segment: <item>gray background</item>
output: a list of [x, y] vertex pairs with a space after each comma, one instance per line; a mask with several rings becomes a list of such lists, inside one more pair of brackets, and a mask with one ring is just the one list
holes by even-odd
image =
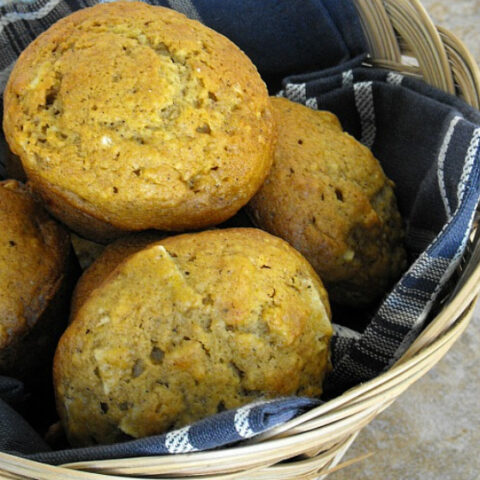
[[[372, 452], [371, 457], [331, 474], [329, 480], [473, 480], [480, 478], [480, 307], [478, 304], [475, 315], [466, 332], [434, 369], [412, 386], [391, 406], [362, 431], [343, 460], [353, 459]], [[449, 29], [464, 41], [476, 60], [480, 63], [480, 0], [421, 0], [436, 23]]]

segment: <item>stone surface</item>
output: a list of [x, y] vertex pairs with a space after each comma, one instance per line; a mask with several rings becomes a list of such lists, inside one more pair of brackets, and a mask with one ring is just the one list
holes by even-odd
[[[371, 457], [330, 475], [328, 480], [364, 480], [368, 479], [403, 480], [476, 480], [480, 478], [480, 456], [478, 452], [480, 445], [480, 343], [478, 333], [480, 329], [480, 308], [478, 304], [474, 317], [467, 330], [437, 366], [411, 387], [391, 406], [362, 431], [343, 460], [349, 460], [368, 453], [374, 453]], [[444, 26], [454, 32], [463, 40], [478, 62], [480, 62], [480, 0], [422, 0], [425, 6], [437, 24]]]
[[434, 20], [436, 24], [446, 27], [464, 41], [467, 46], [477, 61], [480, 61], [480, 28], [479, 24], [480, 18], [480, 0], [422, 0], [423, 4], [431, 16]]

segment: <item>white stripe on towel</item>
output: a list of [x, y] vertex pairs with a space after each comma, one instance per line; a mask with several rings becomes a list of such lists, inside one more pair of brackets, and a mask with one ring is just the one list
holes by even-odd
[[477, 154], [480, 142], [480, 128], [476, 128], [473, 133], [468, 149], [461, 178], [457, 190], [458, 205], [460, 205], [463, 199], [465, 192], [465, 188], [467, 180], [472, 170]]
[[404, 78], [404, 76], [398, 73], [394, 72], [389, 72], [387, 76], [387, 83], [392, 84], [390, 85], [400, 86]]
[[198, 450], [190, 443], [189, 434], [190, 426], [188, 426], [177, 430], [173, 431], [166, 434], [165, 445], [170, 453], [186, 453]]
[[372, 81], [367, 82], [358, 82], [353, 85], [354, 88], [355, 104], [360, 117], [361, 127], [361, 142], [369, 148], [373, 146], [376, 134], [375, 115], [373, 99], [373, 94]]
[[351, 70], [349, 70], [342, 73], [342, 86], [345, 87], [351, 87], [353, 84], [353, 71]]
[[36, 11], [20, 13], [18, 12], [12, 12], [7, 14], [0, 18], [0, 34], [6, 26], [12, 23], [22, 20], [33, 20], [42, 18], [51, 12], [62, 0], [51, 0], [43, 6], [43, 7]]
[[285, 88], [285, 92], [287, 97], [291, 100], [296, 102], [305, 104], [306, 100], [306, 83], [300, 84], [287, 84]]
[[438, 159], [438, 169], [437, 173], [438, 183], [448, 220], [452, 215], [451, 208], [446, 190], [445, 180], [444, 175], [444, 168], [446, 155], [454, 132], [455, 127], [461, 118], [461, 117], [457, 115], [452, 118], [443, 141], [439, 154]]

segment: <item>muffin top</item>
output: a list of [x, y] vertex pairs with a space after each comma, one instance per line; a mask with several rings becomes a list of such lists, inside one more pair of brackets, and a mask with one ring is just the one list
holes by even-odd
[[0, 350], [7, 347], [32, 328], [52, 297], [63, 277], [65, 261], [70, 248], [68, 234], [52, 219], [34, 199], [26, 187], [14, 180], [0, 181]]
[[257, 229], [226, 229], [169, 237], [130, 256], [113, 271], [83, 304], [59, 343], [54, 362], [54, 375], [59, 413], [72, 445], [105, 443], [164, 432], [226, 409], [237, 407], [258, 398], [292, 394], [319, 395], [322, 390], [322, 380], [328, 368], [328, 345], [332, 330], [327, 296], [320, 280], [306, 260], [284, 241]]
[[326, 111], [316, 111], [283, 98], [271, 98], [272, 106], [278, 127], [278, 141], [275, 149], [273, 166], [265, 183], [249, 204], [249, 210], [255, 223], [260, 227], [285, 239], [306, 257], [325, 283], [331, 301], [354, 306], [364, 306], [378, 299], [398, 277], [405, 265], [402, 220], [397, 208], [392, 182], [385, 175], [379, 163], [368, 148], [343, 131], [336, 116]]
[[19, 156], [32, 184], [48, 188], [68, 204], [73, 204], [88, 214], [126, 230], [153, 228], [175, 230], [201, 227], [220, 222], [235, 213], [254, 193], [261, 184], [270, 166], [274, 131], [266, 88], [250, 60], [228, 39], [199, 23], [171, 10], [138, 2], [113, 2], [80, 10], [59, 21], [30, 44], [20, 57], [11, 75], [5, 92], [4, 129], [10, 148]]
[[141, 232], [123, 237], [105, 247], [101, 253], [84, 272], [76, 284], [71, 303], [71, 318], [74, 318], [78, 310], [88, 298], [92, 291], [98, 287], [118, 265], [130, 255], [144, 248], [148, 245], [159, 240], [164, 236], [160, 233], [150, 232]]

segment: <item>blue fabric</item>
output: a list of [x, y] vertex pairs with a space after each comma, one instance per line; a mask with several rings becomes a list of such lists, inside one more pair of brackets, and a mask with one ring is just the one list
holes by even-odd
[[351, 2], [343, 0], [312, 0], [262, 1], [260, 9], [258, 0], [228, 1], [218, 1], [213, 9], [211, 0], [197, 0], [195, 4], [202, 20], [208, 25], [227, 36], [243, 49], [252, 60], [263, 76], [288, 74], [316, 69], [322, 69], [345, 62], [352, 58], [363, 57], [366, 50], [357, 15]]
[[0, 399], [5, 402], [12, 404], [18, 403], [24, 399], [24, 386], [22, 382], [18, 380], [8, 377], [0, 376]]
[[234, 443], [254, 436], [287, 421], [320, 404], [319, 400], [307, 398], [288, 397], [269, 401], [263, 401], [233, 410], [226, 411], [198, 422], [190, 426], [164, 434], [112, 445], [52, 451], [35, 432], [25, 425], [22, 419], [10, 409], [6, 409], [0, 402], [0, 451], [55, 465], [79, 461], [121, 458], [178, 453], [186, 453], [201, 450], [206, 450]]
[[42, 439], [20, 415], [16, 412], [12, 406], [24, 399], [24, 387], [21, 381], [7, 377], [0, 376], [0, 451], [13, 452], [19, 451], [24, 455], [48, 451], [49, 448]]
[[[354, 331], [336, 324], [332, 347], [333, 371], [326, 386], [330, 396], [376, 376], [390, 366], [405, 350], [428, 321], [431, 310], [463, 254], [479, 197], [479, 170], [480, 114], [459, 100], [417, 81], [383, 70], [361, 68], [365, 54], [365, 43], [357, 14], [350, 0], [159, 0], [156, 4], [172, 7], [220, 31], [237, 43], [252, 59], [273, 91], [279, 78], [287, 76], [280, 94], [315, 109], [327, 109], [338, 115], [345, 129], [372, 149], [387, 173], [396, 183], [400, 209], [406, 221], [410, 268], [368, 320], [368, 324], [363, 331]], [[221, 447], [250, 437], [282, 423], [319, 404], [316, 400], [300, 398], [282, 399], [221, 413], [178, 431], [114, 445], [52, 452], [11, 406], [21, 394], [21, 385], [10, 379], [0, 378], [0, 450], [53, 464], [75, 461], [187, 452]], [[14, 2], [0, 8], [0, 91], [4, 86], [16, 58], [29, 42], [58, 19], [79, 8], [98, 3], [94, 0], [41, 0], [34, 2]]]

